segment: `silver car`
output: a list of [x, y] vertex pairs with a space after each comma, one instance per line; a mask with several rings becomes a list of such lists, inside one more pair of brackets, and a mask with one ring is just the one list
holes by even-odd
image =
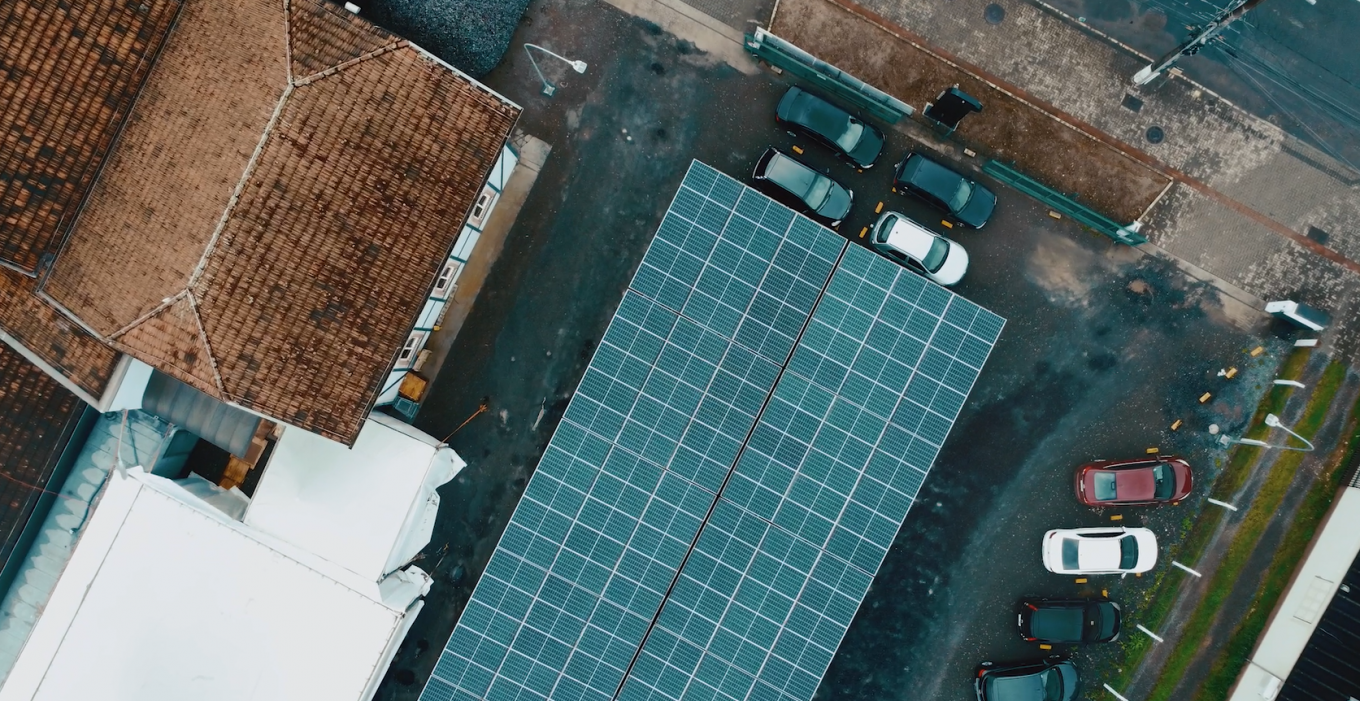
[[962, 279], [967, 270], [970, 257], [960, 244], [933, 232], [916, 222], [899, 213], [889, 211], [882, 214], [874, 226], [870, 242], [874, 248], [889, 258], [919, 272], [929, 279], [941, 285], [954, 285]]

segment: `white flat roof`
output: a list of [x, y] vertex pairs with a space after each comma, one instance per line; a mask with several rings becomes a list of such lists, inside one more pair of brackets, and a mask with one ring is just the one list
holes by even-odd
[[407, 611], [383, 604], [378, 586], [243, 526], [184, 492], [176, 484], [133, 468], [125, 477], [114, 471], [54, 592], [0, 694], [0, 700], [221, 701], [322, 699], [336, 701], [367, 698], [374, 680], [384, 674], [389, 654], [404, 634]]
[[245, 523], [335, 563], [371, 581], [377, 581], [418, 553], [428, 542], [438, 501], [435, 488], [452, 478], [465, 464], [451, 449], [413, 427], [377, 413], [366, 421], [352, 449], [303, 430], [287, 429], [276, 445], [245, 515]]

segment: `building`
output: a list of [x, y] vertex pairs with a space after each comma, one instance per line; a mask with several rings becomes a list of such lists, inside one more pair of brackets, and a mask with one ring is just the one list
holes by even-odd
[[91, 0], [77, 4], [19, 0], [0, 6], [0, 472], [7, 505], [0, 515], [0, 698], [240, 698], [248, 687], [259, 698], [369, 698], [433, 581], [415, 562], [429, 539], [439, 501], [435, 490], [465, 464], [447, 446], [372, 408], [396, 397], [385, 388], [413, 367], [518, 156], [507, 142], [520, 108], [416, 46], [325, 0]]
[[1340, 491], [1283, 596], [1272, 613], [1230, 695], [1230, 701], [1345, 701], [1360, 697], [1360, 627], [1356, 627], [1360, 612], [1360, 472]]
[[179, 483], [132, 468], [109, 475], [101, 500], [0, 692], [3, 701], [87, 698], [156, 700], [321, 699], [362, 701], [371, 698], [430, 588], [430, 577], [414, 566], [378, 581], [366, 579], [308, 551], [239, 522], [192, 490], [193, 483]]
[[418, 359], [425, 332], [437, 319], [440, 296], [456, 283], [458, 268], [515, 157], [505, 145], [520, 109], [416, 46], [325, 0], [150, 0], [135, 4], [104, 0], [72, 6], [21, 0], [0, 10], [0, 182], [0, 339], [100, 411], [134, 407], [155, 370], [229, 405], [351, 445], [391, 375]]
[[[99, 414], [8, 348], [0, 349], [0, 460], [9, 507], [0, 513], [6, 532], [0, 599], [0, 699], [63, 699], [78, 695], [116, 699], [242, 698], [242, 688], [255, 689], [256, 698], [308, 698], [296, 690], [309, 687], [329, 698], [367, 699], [373, 694], [433, 580], [416, 562], [430, 538], [439, 502], [436, 490], [466, 465], [449, 447], [390, 416], [369, 417], [351, 448], [296, 428], [281, 428], [234, 408], [210, 425], [248, 427], [248, 431], [223, 430], [206, 439], [164, 416], [203, 403], [155, 397], [162, 383], [153, 381], [147, 408]], [[260, 433], [268, 433], [254, 480], [227, 489], [216, 484], [223, 460], [240, 460], [215, 443], [244, 445], [248, 453]], [[322, 671], [344, 659], [344, 672]], [[109, 664], [118, 674], [97, 674]]]

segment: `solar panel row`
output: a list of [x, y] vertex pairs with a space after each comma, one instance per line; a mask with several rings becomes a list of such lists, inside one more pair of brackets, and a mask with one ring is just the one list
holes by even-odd
[[693, 163], [422, 695], [422, 699], [799, 699], [811, 698], [999, 332], [1000, 318], [834, 235], [699, 162]]
[[640, 645], [771, 390], [845, 242], [701, 164], [694, 165], [608, 329], [421, 697], [431, 699], [608, 699], [614, 697]]
[[1001, 328], [1002, 319], [861, 248], [850, 248], [844, 256], [741, 455], [735, 469], [623, 687], [622, 699], [811, 699]]

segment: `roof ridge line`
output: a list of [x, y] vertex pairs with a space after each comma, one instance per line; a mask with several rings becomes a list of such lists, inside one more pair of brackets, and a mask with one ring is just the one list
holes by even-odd
[[238, 204], [245, 186], [252, 176], [272, 132], [281, 118], [282, 111], [293, 91], [293, 86], [290, 82], [285, 88], [256, 146], [217, 223], [200, 259], [185, 284], [185, 291], [192, 289], [204, 272], [208, 260], [213, 254], [222, 232]]
[[192, 292], [186, 288], [184, 293], [199, 333], [199, 340], [206, 352], [205, 354], [215, 382], [221, 399], [228, 399], [228, 395], [225, 390], [225, 385], [217, 365], [196, 301]]
[[108, 341], [116, 340], [118, 337], [130, 332], [136, 327], [168, 308], [181, 299], [188, 292], [186, 288], [163, 300], [149, 311], [136, 318], [131, 322], [113, 332], [106, 337]]
[[293, 5], [292, 0], [282, 0], [283, 8], [284, 38], [285, 70], [286, 71], [288, 84], [292, 86], [294, 77], [292, 70], [292, 21]]
[[354, 58], [345, 61], [325, 69], [296, 80], [292, 83], [296, 87], [306, 86], [347, 69], [357, 64], [410, 45], [410, 41], [399, 38], [392, 42]]

